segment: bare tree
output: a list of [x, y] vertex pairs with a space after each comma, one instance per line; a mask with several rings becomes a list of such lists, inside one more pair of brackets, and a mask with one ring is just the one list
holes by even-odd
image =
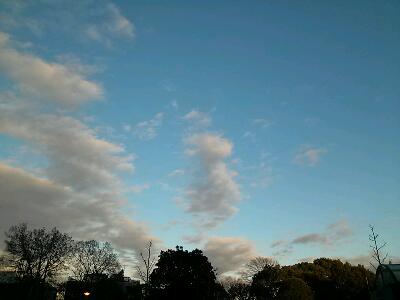
[[245, 300], [250, 299], [250, 285], [243, 280], [244, 279], [229, 277], [229, 276], [223, 278], [220, 283], [228, 293], [230, 298], [228, 299], [237, 300]]
[[6, 251], [13, 256], [13, 266], [21, 278], [43, 282], [50, 281], [54, 279], [61, 271], [66, 269], [66, 262], [72, 253], [73, 247], [73, 239], [68, 235], [62, 233], [55, 228], [48, 232], [45, 228], [29, 230], [26, 224], [21, 224], [16, 226], [12, 226], [6, 234]]
[[95, 240], [88, 241], [80, 241], [76, 243], [73, 257], [69, 264], [71, 269], [77, 280], [86, 280], [89, 275], [112, 274], [116, 273], [121, 267], [119, 262], [117, 253], [114, 250], [109, 242], [101, 243]]
[[[137, 272], [141, 280], [147, 284], [149, 281], [150, 275], [154, 268], [156, 263], [156, 258], [157, 257], [152, 254], [152, 241], [149, 241], [148, 245], [146, 249], [146, 255], [145, 257], [141, 251], [140, 256], [141, 260], [139, 265], [136, 266]], [[142, 262], [144, 264], [140, 265]]]
[[[380, 243], [378, 241], [379, 234], [375, 234], [374, 226], [370, 225], [369, 225], [371, 232], [369, 236], [369, 240], [373, 243], [369, 246], [372, 248], [373, 254], [372, 252], [372, 257], [378, 264], [378, 266], [384, 263], [388, 257], [388, 253], [383, 257], [381, 256], [382, 254], [381, 250], [385, 247], [387, 243], [386, 242]], [[370, 262], [370, 265], [375, 269], [376, 269], [375, 265]]]
[[263, 270], [268, 266], [277, 266], [278, 262], [271, 258], [267, 257], [257, 256], [259, 257], [255, 257], [248, 262], [240, 273], [241, 277], [246, 283], [250, 283], [252, 280], [253, 276]]

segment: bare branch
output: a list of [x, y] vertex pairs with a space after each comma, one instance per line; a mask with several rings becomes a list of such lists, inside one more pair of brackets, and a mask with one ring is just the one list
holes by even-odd
[[[386, 258], [387, 259], [388, 254], [387, 252], [384, 258], [381, 257], [381, 250], [388, 244], [385, 242], [379, 245], [378, 242], [378, 238], [379, 236], [380, 235], [375, 233], [374, 226], [370, 225], [369, 225], [371, 232], [370, 236], [369, 234], [369, 240], [373, 243], [369, 246], [371, 247], [373, 252], [372, 257], [378, 264], [378, 266], [385, 262]], [[376, 267], [370, 262], [370, 263], [376, 270]]]

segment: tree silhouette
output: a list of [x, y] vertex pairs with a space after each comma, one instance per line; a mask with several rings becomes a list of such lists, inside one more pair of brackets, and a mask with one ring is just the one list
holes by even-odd
[[[384, 263], [388, 256], [388, 252], [383, 258], [381, 255], [381, 250], [385, 247], [387, 243], [386, 242], [380, 243], [378, 241], [379, 234], [375, 234], [374, 226], [370, 225], [369, 225], [371, 232], [369, 236], [369, 240], [373, 243], [369, 246], [371, 247], [373, 252], [372, 257], [378, 264], [378, 266]], [[370, 262], [370, 265], [376, 270], [377, 268], [374, 264]]]
[[199, 249], [189, 252], [181, 247], [177, 246], [175, 250], [170, 249], [166, 251], [161, 251], [157, 264], [150, 277], [150, 299], [192, 299], [197, 300], [204, 299], [216, 299], [216, 295], [220, 290], [221, 287], [216, 283], [216, 277], [212, 265]]
[[156, 258], [152, 253], [152, 241], [149, 241], [149, 243], [146, 249], [146, 255], [145, 257], [141, 251], [140, 256], [140, 257], [143, 263], [142, 267], [141, 265], [136, 266], [137, 273], [142, 281], [146, 284], [149, 282], [150, 275], [154, 268], [156, 263]]
[[266, 265], [263, 270], [254, 275], [251, 287], [251, 294], [258, 300], [265, 300], [274, 299], [277, 293], [278, 289], [277, 283], [280, 279], [280, 265]]
[[245, 282], [250, 283], [251, 283], [253, 276], [263, 270], [268, 266], [276, 266], [278, 265], [277, 261], [273, 260], [272, 258], [260, 256], [258, 256], [253, 258], [246, 264], [244, 268], [240, 273], [241, 277]]
[[6, 251], [12, 255], [14, 259], [14, 265], [19, 276], [25, 280], [31, 280], [39, 282], [47, 282], [53, 280], [61, 271], [66, 269], [66, 262], [72, 253], [73, 249], [73, 241], [70, 236], [59, 231], [55, 227], [49, 231], [44, 228], [29, 230], [26, 223], [10, 227], [6, 235]]
[[225, 282], [225, 287], [231, 300], [246, 300], [250, 299], [250, 285], [246, 282], [240, 279], [231, 279], [233, 280], [229, 280], [229, 282]]
[[95, 240], [91, 240], [89, 241], [80, 241], [76, 243], [73, 258], [70, 263], [71, 269], [77, 280], [92, 280], [101, 275], [106, 274], [110, 275], [115, 273], [121, 268], [117, 254], [109, 242], [101, 243]]
[[279, 288], [278, 293], [276, 297], [277, 300], [290, 300], [294, 299], [299, 300], [312, 300], [313, 298], [313, 293], [310, 287], [302, 280], [298, 278], [290, 278], [284, 280], [279, 283]]
[[281, 279], [298, 278], [304, 281], [314, 292], [314, 299], [322, 299], [326, 300], [333, 299], [369, 299], [369, 282], [373, 282], [374, 274], [366, 269], [362, 265], [353, 266], [348, 263], [344, 263], [337, 259], [320, 258], [311, 263], [304, 262], [289, 266], [282, 267], [281, 272]]

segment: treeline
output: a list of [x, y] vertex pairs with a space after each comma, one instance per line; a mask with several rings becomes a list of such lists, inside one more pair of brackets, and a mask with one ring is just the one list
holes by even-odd
[[[234, 300], [301, 299], [369, 299], [374, 283], [374, 274], [360, 265], [354, 266], [334, 259], [320, 258], [311, 263], [301, 263], [290, 266], [281, 266], [276, 262], [268, 258], [260, 257], [252, 259], [242, 272], [240, 278], [218, 279], [215, 269], [201, 250], [186, 251], [181, 247], [160, 252], [157, 259], [152, 253], [151, 242], [141, 258], [141, 263], [136, 266], [142, 282], [129, 281], [124, 275], [116, 252], [109, 243], [101, 243], [97, 241], [74, 241], [68, 234], [62, 233], [55, 228], [48, 230], [44, 228], [30, 230], [25, 223], [10, 228], [6, 234], [6, 254], [1, 258], [2, 270], [16, 273], [18, 284], [30, 289], [23, 299], [52, 299], [44, 295], [48, 287], [56, 288], [59, 296], [65, 294], [65, 299], [111, 299], [115, 300], [142, 299], [192, 299], [197, 300], [230, 299]], [[73, 279], [65, 280], [71, 275]]]

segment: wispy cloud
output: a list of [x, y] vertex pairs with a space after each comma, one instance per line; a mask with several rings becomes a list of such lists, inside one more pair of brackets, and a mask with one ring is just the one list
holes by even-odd
[[175, 92], [177, 89], [177, 87], [175, 83], [171, 80], [163, 80], [161, 83], [161, 85], [162, 89], [163, 89], [168, 92], [171, 93], [171, 92]]
[[274, 124], [275, 123], [269, 120], [264, 118], [257, 118], [259, 119], [254, 119], [252, 122], [253, 124], [261, 127], [262, 128], [268, 128]]
[[344, 240], [350, 237], [353, 233], [349, 225], [347, 220], [342, 219], [337, 222], [328, 225], [325, 231], [321, 232], [308, 233], [294, 238], [290, 240], [279, 240], [272, 243], [270, 247], [278, 249], [274, 254], [276, 256], [283, 256], [292, 252], [294, 246], [299, 245], [310, 245], [329, 246], [331, 247]]
[[311, 167], [315, 166], [320, 162], [322, 155], [324, 155], [327, 151], [326, 149], [322, 148], [318, 148], [310, 146], [302, 146], [298, 151], [295, 156], [293, 160], [293, 162], [299, 165], [305, 165]]
[[84, 31], [87, 37], [93, 40], [104, 43], [110, 45], [113, 38], [117, 37], [121, 38], [130, 39], [134, 38], [135, 34], [135, 28], [132, 22], [122, 15], [119, 8], [113, 3], [107, 3], [101, 13], [99, 13], [101, 17], [97, 19], [101, 22], [88, 25]]
[[145, 184], [139, 185], [133, 185], [129, 188], [129, 192], [130, 191], [134, 193], [141, 193], [146, 190], [150, 188], [150, 185], [146, 183]]
[[191, 111], [185, 115], [183, 117], [184, 120], [189, 122], [195, 127], [207, 127], [211, 125], [211, 119], [208, 113], [202, 112], [197, 110], [193, 110]]
[[[5, 13], [0, 15], [0, 25], [8, 30], [21, 29], [26, 29], [39, 37], [45, 33], [58, 34], [63, 33], [79, 41], [94, 41], [110, 47], [118, 40], [132, 40], [135, 36], [135, 27], [132, 21], [122, 13], [119, 7], [110, 1], [106, 0], [100, 0], [95, 2], [91, 1], [79, 1], [72, 3], [65, 1], [23, 1], [24, 5], [4, 5]], [[41, 10], [40, 18], [35, 18], [35, 16], [29, 13], [34, 10]], [[21, 2], [19, 1], [8, 1], [11, 2]]]
[[185, 174], [185, 170], [181, 169], [176, 169], [174, 170], [167, 175], [170, 177], [172, 177], [181, 176]]
[[[155, 115], [152, 119], [138, 123], [133, 127], [132, 132], [135, 136], [142, 140], [149, 140], [154, 139], [157, 135], [157, 131], [158, 129], [162, 124], [164, 114], [160, 112]], [[128, 124], [127, 126], [126, 124], [125, 129], [129, 131], [131, 129]]]
[[168, 105], [168, 107], [175, 109], [175, 110], [178, 109], [179, 105], [178, 101], [176, 100], [172, 100]]

